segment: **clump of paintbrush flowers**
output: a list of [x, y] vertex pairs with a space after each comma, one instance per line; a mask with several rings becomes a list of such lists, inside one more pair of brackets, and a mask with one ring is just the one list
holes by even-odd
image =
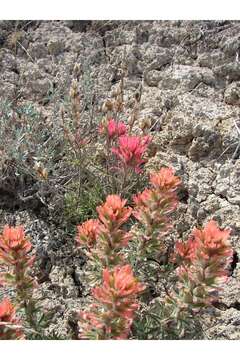
[[[170, 215], [177, 207], [178, 201], [176, 192], [181, 182], [172, 169], [168, 168], [161, 168], [158, 172], [150, 173], [150, 187], [133, 197], [133, 207], [126, 206], [126, 202], [117, 195], [108, 196], [105, 203], [97, 208], [99, 219], [89, 220], [78, 227], [77, 244], [85, 253], [89, 257], [89, 261], [98, 263], [98, 266], [92, 265], [92, 271], [97, 271], [103, 275], [99, 281], [100, 285], [92, 289], [93, 302], [88, 310], [79, 312], [79, 337], [93, 339], [124, 339], [132, 336], [131, 327], [141, 308], [141, 304], [149, 285], [147, 280], [142, 281], [140, 268], [143, 262], [148, 267], [148, 260], [158, 262], [158, 256], [166, 248], [165, 239], [172, 227]], [[165, 317], [161, 319], [160, 314], [155, 314], [160, 320], [161, 325], [177, 322], [182, 323], [183, 318], [187, 319], [190, 314], [197, 313], [202, 309], [209, 307], [217, 299], [221, 284], [227, 280], [228, 268], [233, 252], [229, 240], [230, 230], [221, 230], [215, 221], [211, 221], [202, 229], [194, 229], [188, 241], [177, 241], [169, 262], [175, 275], [175, 281], [171, 290], [166, 291], [166, 295], [163, 299], [166, 308]], [[119, 228], [124, 226], [126, 230], [131, 216], [137, 220], [138, 235], [133, 235], [130, 226], [128, 231]], [[169, 274], [169, 266], [165, 267], [160, 264], [160, 268], [156, 270], [167, 278]], [[136, 252], [131, 252], [131, 242], [137, 243]], [[135, 277], [138, 272], [140, 278]], [[149, 261], [149, 272], [151, 271]], [[129, 247], [130, 251], [125, 250]]]
[[[139, 136], [128, 133], [128, 128], [124, 123], [110, 118], [100, 124], [99, 131], [105, 145], [107, 171], [113, 173], [120, 178], [120, 186], [112, 186], [114, 192], [109, 194], [103, 203], [98, 205], [96, 209], [97, 216], [78, 225], [76, 236], [76, 247], [86, 259], [92, 287], [88, 305], [76, 313], [79, 339], [116, 339], [149, 338], [148, 334], [169, 330], [173, 326], [180, 329], [179, 338], [185, 333], [182, 324], [213, 304], [217, 300], [221, 285], [228, 279], [228, 270], [233, 252], [229, 241], [230, 231], [226, 229], [221, 230], [216, 222], [210, 221], [201, 229], [194, 228], [187, 241], [175, 241], [165, 264], [159, 261], [160, 255], [165, 255], [168, 244], [167, 239], [173, 225], [171, 216], [178, 206], [178, 190], [181, 185], [181, 181], [172, 168], [162, 167], [157, 171], [150, 173], [149, 184], [144, 190], [132, 196], [131, 201], [124, 198], [123, 194], [133, 174], [139, 177], [144, 170], [144, 165], [147, 161], [147, 150], [151, 140], [149, 135]], [[42, 328], [39, 319], [44, 316], [39, 302], [33, 297], [38, 285], [31, 273], [34, 262], [31, 243], [22, 226], [13, 227], [5, 226], [0, 237], [0, 285], [5, 288], [9, 287], [15, 290], [13, 299], [3, 298], [0, 303], [0, 339], [22, 339], [34, 336], [41, 338]], [[150, 287], [153, 287], [152, 277], [165, 284], [165, 292], [159, 296], [159, 306], [151, 307]], [[154, 331], [151, 327], [151, 318], [154, 318]]]

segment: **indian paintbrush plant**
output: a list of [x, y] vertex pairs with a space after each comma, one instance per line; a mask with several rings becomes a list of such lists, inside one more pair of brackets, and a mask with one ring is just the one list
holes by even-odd
[[[95, 107], [93, 103], [94, 99], [94, 88], [87, 90], [91, 102], [84, 98], [85, 91], [83, 87], [84, 73], [82, 66], [76, 64], [73, 70], [73, 76], [67, 101], [60, 106], [60, 122], [63, 138], [63, 151], [66, 162], [66, 169], [69, 169], [69, 175], [66, 180], [67, 185], [60, 189], [64, 192], [64, 214], [68, 215], [63, 219], [67, 226], [82, 222], [84, 217], [92, 212], [91, 203], [88, 199], [88, 194], [91, 194], [91, 199], [99, 198], [97, 189], [101, 189], [102, 200], [111, 194], [118, 194], [129, 200], [133, 191], [139, 191], [143, 186], [144, 180], [144, 167], [150, 156], [150, 146], [153, 141], [144, 128], [144, 134], [134, 133], [136, 129], [132, 126], [137, 124], [142, 90], [141, 86], [134, 95], [134, 104], [128, 120], [125, 112], [124, 95], [124, 79], [127, 70], [124, 58], [120, 71], [120, 81], [100, 107]], [[89, 118], [87, 122], [83, 117], [85, 113], [87, 103], [89, 107]], [[72, 208], [74, 221], [70, 219]], [[98, 111], [93, 114], [92, 110], [98, 109]]]
[[169, 216], [177, 207], [178, 201], [176, 191], [181, 182], [181, 181], [178, 177], [174, 175], [173, 169], [167, 168], [161, 168], [159, 172], [150, 173], [150, 188], [134, 196], [133, 199], [135, 206], [134, 205], [133, 215], [141, 225], [142, 235], [140, 239], [138, 239], [139, 243], [139, 251], [142, 256], [146, 255], [153, 256], [161, 251], [164, 245], [163, 237], [166, 235], [171, 228], [171, 222]]
[[[158, 171], [150, 173], [150, 186], [140, 193], [134, 196], [132, 206], [127, 206], [127, 200], [116, 194], [108, 195], [104, 203], [96, 207], [97, 218], [88, 220], [77, 226], [76, 244], [87, 257], [94, 285], [91, 291], [90, 303], [86, 310], [76, 313], [79, 339], [176, 338], [185, 338], [191, 326], [198, 320], [200, 315], [217, 301], [221, 287], [228, 277], [228, 269], [233, 253], [229, 240], [230, 229], [221, 230], [215, 221], [210, 221], [201, 229], [194, 229], [187, 241], [176, 241], [168, 264], [160, 264], [157, 259], [166, 249], [165, 239], [172, 227], [170, 216], [178, 205], [177, 190], [181, 183], [180, 178], [176, 176], [172, 168], [162, 168]], [[31, 274], [34, 258], [32, 254], [32, 246], [22, 226], [11, 227], [5, 226], [0, 237], [0, 283], [2, 287], [9, 287], [15, 290], [14, 302], [6, 297], [0, 301], [0, 339], [44, 338], [43, 330], [49, 324], [50, 316], [43, 321], [45, 315], [39, 303], [34, 297], [34, 292], [37, 288], [37, 282]], [[152, 260], [155, 264], [154, 273], [158, 282], [164, 280], [162, 291], [153, 302], [146, 295], [154, 284], [151, 280], [152, 272]], [[138, 233], [131, 230], [134, 217], [137, 221]]]
[[[47, 325], [48, 317], [49, 314], [44, 314], [40, 305], [34, 297], [34, 291], [37, 286], [37, 282], [31, 274], [31, 269], [34, 262], [35, 256], [31, 254], [32, 246], [29, 239], [25, 234], [23, 226], [9, 227], [11, 226], [5, 226], [0, 237], [0, 286], [13, 288], [16, 294], [15, 301], [18, 309], [24, 311], [24, 323], [22, 323], [23, 332], [26, 331], [32, 333], [32, 338], [42, 337], [42, 328]], [[2, 304], [2, 311], [6, 308], [9, 312], [9, 321], [15, 319], [15, 310], [13, 305], [6, 299]]]
[[[217, 298], [220, 284], [226, 281], [228, 273], [227, 268], [231, 260], [232, 250], [228, 239], [230, 230], [220, 230], [214, 221], [210, 221], [202, 230], [195, 229], [187, 242], [176, 241], [174, 253], [169, 258], [170, 263], [165, 266], [157, 262], [158, 255], [165, 251], [165, 238], [172, 226], [170, 218], [171, 213], [176, 209], [178, 201], [176, 192], [181, 183], [180, 178], [174, 175], [173, 168], [162, 168], [157, 172], [150, 173], [150, 187], [133, 197], [133, 209], [125, 207], [126, 201], [115, 195], [109, 196], [104, 204], [96, 209], [100, 219], [90, 220], [79, 226], [77, 240], [79, 245], [84, 246], [87, 250], [86, 254], [93, 259], [97, 253], [102, 266], [97, 268], [103, 275], [103, 281], [106, 288], [106, 278], [120, 266], [125, 267], [138, 274], [144, 282], [145, 290], [150, 284], [146, 273], [143, 277], [140, 269], [144, 265], [147, 272], [151, 273], [150, 261], [154, 261], [159, 265], [154, 269], [158, 279], [166, 284], [169, 279], [173, 282], [164, 287], [165, 295], [144, 313], [136, 313], [136, 318], [142, 317], [141, 321], [145, 321], [146, 338], [156, 331], [162, 333], [161, 338], [173, 337], [177, 338], [185, 335], [186, 328], [200, 311], [209, 308]], [[83, 312], [81, 316], [83, 323], [80, 322], [81, 338], [125, 338], [131, 329], [127, 326], [119, 326], [122, 330], [122, 336], [114, 332], [112, 325], [108, 327], [109, 317], [113, 318], [103, 306], [101, 297], [101, 305], [95, 303], [91, 306], [91, 311]], [[119, 229], [132, 215], [137, 219], [139, 223], [138, 236]], [[99, 300], [98, 291], [92, 290], [92, 297]], [[133, 330], [138, 333], [137, 327], [142, 325], [137, 321]], [[137, 248], [132, 252], [131, 243], [137, 243]], [[114, 304], [108, 299], [108, 306], [115, 308]], [[150, 327], [153, 318], [154, 328]], [[119, 314], [119, 325], [122, 320]], [[96, 268], [92, 267], [92, 272], [96, 271]], [[126, 263], [131, 260], [131, 266]], [[124, 332], [124, 328], [129, 330]], [[140, 302], [144, 300], [144, 296]]]
[[[143, 166], [147, 161], [147, 151], [148, 147], [151, 142], [151, 136], [146, 136], [130, 135], [128, 128], [123, 122], [118, 122], [113, 119], [105, 120], [100, 124], [99, 133], [105, 137], [106, 159], [106, 169], [111, 181], [112, 188], [116, 193], [125, 194], [128, 187], [135, 182], [138, 177], [137, 175], [143, 172]], [[118, 177], [120, 181], [117, 181]]]
[[135, 312], [140, 307], [136, 296], [144, 290], [144, 285], [140, 283], [134, 276], [130, 265], [125, 265], [123, 266], [117, 266], [110, 270], [107, 268], [103, 270], [103, 276], [102, 285], [93, 289], [92, 292], [92, 297], [96, 302], [91, 305], [89, 311], [80, 312], [80, 338], [91, 339], [127, 339], [129, 335]]
[[114, 266], [120, 264], [124, 261], [124, 256], [121, 252], [122, 249], [127, 246], [130, 239], [130, 234], [121, 228], [127, 221], [131, 215], [132, 211], [131, 207], [126, 207], [126, 200], [122, 200], [119, 195], [108, 195], [104, 204], [97, 207], [97, 212], [99, 216], [99, 219], [91, 219], [85, 222], [81, 225], [77, 227], [78, 233], [76, 239], [78, 245], [85, 247], [87, 256], [90, 257], [93, 262], [98, 265], [98, 269]]
[[185, 317], [190, 314], [193, 317], [201, 314], [201, 310], [207, 307], [211, 307], [214, 302], [218, 300], [218, 295], [223, 284], [228, 280], [229, 270], [229, 265], [231, 261], [233, 253], [229, 240], [230, 230], [221, 230], [218, 226], [216, 222], [212, 220], [206, 224], [203, 229], [199, 229], [195, 228], [189, 238], [186, 242], [176, 242], [174, 260], [179, 265], [176, 269], [177, 280], [177, 287], [166, 299], [166, 304], [168, 303], [172, 312], [171, 316], [181, 324]]
[[202, 338], [201, 317], [205, 311], [210, 309], [215, 310], [214, 304], [219, 298], [219, 294], [223, 284], [227, 282], [229, 273], [229, 265], [231, 261], [233, 252], [229, 240], [230, 230], [221, 230], [218, 226], [216, 222], [211, 220], [201, 229], [195, 228], [187, 241], [177, 241], [175, 245], [175, 250], [172, 256], [172, 261], [175, 265], [174, 276], [169, 277], [168, 282], [168, 289], [166, 289], [166, 296], [162, 299], [154, 301], [152, 305], [145, 314], [142, 321], [149, 324], [147, 331], [155, 338], [157, 335], [164, 339], [195, 338]]
[[0, 303], [0, 340], [9, 340], [24, 339], [24, 333], [22, 328], [21, 321], [16, 316], [16, 310], [14, 306], [9, 299], [10, 298], [5, 297]]
[[[55, 219], [68, 235], [73, 233], [77, 224], [76, 246], [86, 260], [82, 269], [83, 294], [91, 294], [87, 299], [88, 306], [76, 315], [78, 326], [75, 336], [81, 339], [160, 339], [192, 337], [196, 322], [204, 312], [212, 308], [218, 300], [222, 285], [228, 278], [228, 269], [233, 253], [229, 240], [230, 230], [220, 228], [215, 221], [206, 222], [202, 228], [194, 229], [187, 240], [175, 239], [171, 232], [174, 226], [172, 216], [178, 205], [178, 191], [181, 186], [181, 181], [172, 168], [163, 167], [149, 174], [149, 184], [145, 165], [159, 148], [153, 141], [159, 118], [154, 125], [153, 118], [140, 118], [142, 85], [135, 91], [132, 99], [124, 95], [124, 82], [127, 71], [127, 60], [124, 52], [121, 68], [116, 77], [120, 80], [115, 84], [105, 100], [98, 98], [94, 76], [90, 76], [86, 64], [74, 64], [69, 94], [53, 92], [52, 98], [47, 99], [56, 109], [53, 120], [30, 104], [11, 107], [12, 103], [0, 104], [0, 134], [3, 142], [0, 148], [2, 181], [14, 183], [9, 192], [16, 201], [26, 204], [30, 200], [37, 201], [51, 219]], [[22, 226], [13, 227], [6, 225], [0, 235], [0, 339], [45, 339], [45, 330], [51, 319], [51, 313], [44, 313], [38, 294], [38, 284], [33, 275], [36, 269], [32, 245]], [[35, 186], [34, 195], [28, 187], [28, 183]], [[125, 105], [125, 101], [131, 103], [130, 110]], [[53, 98], [58, 99], [57, 103], [52, 102]], [[21, 191], [15, 189], [21, 185]], [[84, 284], [85, 275], [88, 281]]]

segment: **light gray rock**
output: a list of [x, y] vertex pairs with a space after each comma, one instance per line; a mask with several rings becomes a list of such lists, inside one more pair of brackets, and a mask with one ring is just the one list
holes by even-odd
[[236, 309], [232, 308], [229, 309], [223, 310], [222, 310], [219, 315], [219, 323], [214, 326], [210, 326], [205, 330], [206, 334], [209, 339], [228, 340], [239, 340], [240, 334], [239, 328], [240, 320], [240, 311]]
[[198, 58], [197, 60], [199, 65], [203, 67], [211, 68], [222, 65], [226, 62], [226, 57], [222, 51], [218, 49], [217, 50], [213, 50], [212, 52], [203, 53], [199, 54]]
[[233, 83], [228, 86], [227, 87], [224, 94], [224, 99], [227, 104], [232, 105], [240, 105], [240, 82], [237, 82]]
[[29, 53], [33, 59], [38, 59], [45, 58], [48, 54], [48, 48], [44, 42], [39, 42], [35, 43], [30, 43], [28, 51]]
[[189, 91], [193, 89], [201, 82], [202, 78], [201, 72], [197, 70], [190, 66], [177, 65], [172, 68], [171, 67], [166, 71], [163, 73], [161, 81], [159, 85], [161, 89], [175, 90], [178, 87], [185, 91]]
[[221, 138], [219, 134], [213, 129], [209, 127], [203, 125], [197, 124], [193, 129], [193, 140], [188, 152], [188, 155], [191, 160], [195, 161], [199, 160], [204, 157], [209, 156], [215, 156], [221, 153]]
[[224, 196], [231, 204], [240, 206], [240, 192], [239, 185], [238, 180], [239, 182], [240, 168], [240, 160], [237, 160], [235, 163], [229, 162], [223, 165], [220, 170], [216, 177], [215, 192], [218, 195]]
[[151, 87], [157, 87], [161, 78], [162, 78], [161, 73], [160, 71], [154, 70], [150, 70], [145, 73], [144, 78], [146, 84]]
[[240, 49], [240, 36], [238, 35], [232, 37], [231, 38], [227, 37], [223, 38], [220, 44], [220, 46], [225, 54], [228, 56], [236, 56], [236, 55]]
[[172, 50], [166, 48], [162, 48], [156, 45], [152, 45], [144, 48], [146, 48], [145, 50], [143, 47], [143, 58], [146, 63], [149, 64], [148, 67], [149, 70], [159, 70], [165, 65], [172, 62], [173, 52]]
[[240, 63], [235, 61], [235, 62], [226, 63], [226, 64], [214, 67], [213, 70], [215, 75], [220, 78], [226, 81], [236, 81], [240, 80]]

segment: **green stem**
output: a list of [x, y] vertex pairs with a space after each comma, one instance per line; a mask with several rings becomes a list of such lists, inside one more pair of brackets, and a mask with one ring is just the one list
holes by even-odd
[[128, 173], [128, 168], [125, 164], [123, 168], [124, 172], [121, 185], [120, 190], [120, 192], [119, 192], [121, 196], [123, 196], [124, 190], [126, 185], [127, 179], [129, 172]]
[[14, 269], [15, 276], [15, 280], [17, 296], [19, 302], [21, 307], [23, 307], [26, 316], [26, 320], [29, 325], [34, 331], [38, 332], [38, 330], [36, 322], [34, 316], [35, 311], [36, 313], [35, 304], [32, 298], [32, 289], [28, 288], [28, 287], [26, 283], [27, 281], [25, 277], [25, 270], [22, 265], [21, 263], [17, 262]]

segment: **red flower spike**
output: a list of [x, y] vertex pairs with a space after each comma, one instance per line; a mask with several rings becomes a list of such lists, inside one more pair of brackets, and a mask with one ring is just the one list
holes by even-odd
[[107, 124], [100, 124], [99, 129], [99, 133], [102, 134], [107, 134], [108, 138], [111, 139], [121, 136], [126, 134], [127, 130], [127, 126], [122, 122], [117, 122], [113, 119], [110, 119]]
[[81, 317], [84, 321], [82, 325], [82, 331], [81, 338], [89, 338], [91, 334], [97, 333], [97, 338], [104, 339], [127, 339], [134, 316], [135, 311], [138, 309], [139, 305], [137, 301], [137, 295], [144, 290], [145, 286], [139, 283], [137, 279], [134, 276], [130, 265], [123, 266], [116, 266], [113, 270], [105, 269], [103, 271], [103, 285], [92, 290], [93, 298], [99, 302], [93, 305], [90, 312], [82, 312]]
[[107, 196], [106, 201], [103, 205], [97, 207], [97, 211], [99, 215], [99, 217], [101, 221], [108, 229], [112, 229], [112, 228], [116, 229], [120, 227], [121, 225], [127, 221], [131, 214], [132, 210], [130, 207], [125, 207], [125, 205], [127, 201], [126, 200], [122, 200], [118, 195], [111, 195]]
[[142, 193], [138, 193], [138, 194], [133, 196], [133, 200], [136, 206], [141, 207], [147, 207], [148, 203], [152, 197], [153, 191], [148, 189], [145, 189]]
[[118, 158], [122, 161], [124, 165], [130, 167], [134, 168], [134, 169], [136, 173], [140, 173], [142, 171], [140, 167], [140, 165], [141, 165], [147, 161], [142, 158], [151, 140], [152, 139], [148, 136], [143, 137], [135, 136], [130, 136], [124, 135], [126, 136], [120, 136], [119, 141], [118, 147], [116, 148], [112, 148], [112, 152], [116, 154]]
[[85, 245], [89, 248], [92, 248], [96, 243], [97, 237], [100, 231], [101, 224], [99, 220], [97, 219], [90, 219], [85, 222], [81, 225], [78, 225], [77, 228], [78, 233], [76, 239], [76, 240], [79, 245]]
[[164, 191], [175, 191], [177, 188], [181, 183], [180, 177], [174, 176], [174, 170], [171, 168], [163, 168], [165, 167], [161, 168], [159, 172], [151, 173], [150, 176], [150, 182], [153, 186], [159, 190]]
[[171, 168], [162, 168], [160, 171], [150, 174], [150, 182], [152, 186], [150, 189], [146, 189], [141, 193], [137, 194], [133, 198], [135, 205], [133, 212], [133, 214], [138, 221], [145, 227], [145, 233], [142, 237], [142, 244], [141, 248], [143, 252], [147, 252], [152, 254], [160, 251], [164, 248], [162, 238], [169, 230], [171, 227], [169, 216], [177, 207], [178, 201], [176, 193], [176, 188], [181, 182], [179, 178], [173, 175], [174, 173]]
[[212, 220], [202, 229], [194, 229], [188, 241], [184, 243], [182, 242], [177, 242], [175, 250], [176, 256], [180, 256], [183, 261], [191, 261], [192, 264], [196, 259], [201, 260], [211, 261], [216, 260], [220, 261], [222, 259], [230, 261], [233, 252], [231, 248], [229, 243], [228, 238], [230, 234], [230, 230], [220, 230], [218, 227], [216, 222]]
[[209, 306], [213, 301], [217, 299], [217, 294], [220, 289], [220, 285], [227, 280], [228, 270], [227, 272], [227, 267], [230, 263], [233, 252], [228, 238], [231, 230], [220, 230], [215, 221], [211, 221], [202, 229], [194, 229], [188, 241], [184, 243], [178, 242], [176, 243], [174, 260], [179, 261], [179, 266], [177, 269], [177, 274], [179, 278], [179, 290], [175, 295], [177, 302], [186, 304], [194, 310], [198, 310], [204, 306]]
[[112, 138], [121, 136], [126, 134], [127, 130], [127, 129], [126, 125], [122, 122], [117, 122], [113, 119], [110, 119], [107, 126], [108, 136], [110, 139]]
[[0, 235], [0, 258], [9, 265], [14, 265], [22, 260], [24, 261], [33, 261], [33, 257], [31, 260], [27, 256], [32, 247], [31, 243], [29, 241], [25, 236], [24, 229], [22, 226], [18, 226], [14, 227], [5, 226], [2, 235]]
[[130, 296], [134, 296], [144, 290], [144, 286], [138, 283], [137, 279], [133, 275], [133, 273], [130, 265], [126, 265], [121, 267], [115, 267], [113, 271], [109, 271], [108, 269], [103, 269], [103, 286], [95, 288], [92, 293], [94, 298], [99, 301], [103, 303], [113, 303], [114, 299], [119, 297], [119, 299]]
[[[14, 328], [14, 326], [20, 326], [20, 321], [16, 318], [16, 314], [14, 306], [13, 306], [8, 298], [4, 298], [0, 304], [0, 340], [19, 339], [23, 339], [24, 337], [22, 330], [18, 328]], [[12, 329], [11, 325], [13, 325]]]
[[1, 235], [0, 236], [0, 260], [2, 260], [2, 267], [4, 271], [0, 273], [0, 281], [1, 285], [7, 285], [8, 283], [16, 288], [17, 295], [18, 301], [22, 302], [22, 301], [30, 298], [31, 296], [33, 287], [36, 286], [36, 283], [32, 277], [28, 275], [28, 271], [34, 262], [35, 256], [30, 256], [29, 253], [32, 247], [31, 243], [25, 235], [24, 228], [20, 226], [13, 227], [5, 226]]
[[132, 212], [131, 208], [125, 206], [127, 201], [122, 199], [117, 195], [108, 195], [104, 204], [97, 207], [97, 211], [99, 215], [99, 220], [89, 220], [77, 227], [78, 233], [76, 237], [77, 243], [88, 246], [88, 253], [85, 254], [93, 260], [101, 263], [103, 267], [110, 266], [115, 266], [124, 261], [124, 255], [120, 253], [121, 248], [126, 247], [131, 237], [129, 233], [119, 228], [129, 219]]
[[4, 298], [0, 304], [0, 317], [1, 321], [6, 322], [11, 322], [13, 319], [15, 315], [15, 310], [14, 306], [13, 306], [8, 298]]
[[196, 250], [198, 246], [197, 245], [196, 241], [192, 240], [194, 239], [189, 239], [188, 242], [183, 242], [177, 241], [175, 247], [175, 254], [176, 252], [175, 259], [177, 255], [178, 256], [185, 261], [189, 261], [192, 262], [196, 257]]
[[233, 252], [230, 247], [228, 239], [230, 234], [230, 230], [220, 230], [218, 227], [216, 222], [212, 220], [207, 224], [203, 230], [195, 229], [192, 234], [194, 238], [195, 242], [199, 244], [199, 248], [202, 248], [201, 255], [206, 258], [210, 258], [214, 256], [229, 258], [231, 258]]
[[0, 245], [3, 250], [8, 251], [24, 251], [25, 253], [29, 252], [32, 246], [30, 242], [26, 239], [23, 226], [10, 227], [6, 225], [3, 230], [3, 232], [1, 236], [0, 237]]

